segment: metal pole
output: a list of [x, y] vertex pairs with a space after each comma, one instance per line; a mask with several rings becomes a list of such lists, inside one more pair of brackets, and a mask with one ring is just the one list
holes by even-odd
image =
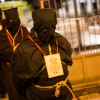
[[77, 30], [78, 34], [79, 44], [79, 51], [80, 53], [80, 48], [82, 48], [81, 35], [79, 22], [79, 19], [76, 18], [78, 18], [78, 14], [77, 9], [76, 0], [73, 0], [74, 4], [75, 13], [76, 25]]

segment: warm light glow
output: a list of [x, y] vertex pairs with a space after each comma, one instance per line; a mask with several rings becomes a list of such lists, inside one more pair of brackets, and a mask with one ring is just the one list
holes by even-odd
[[5, 0], [1, 0], [3, 4], [5, 1]]

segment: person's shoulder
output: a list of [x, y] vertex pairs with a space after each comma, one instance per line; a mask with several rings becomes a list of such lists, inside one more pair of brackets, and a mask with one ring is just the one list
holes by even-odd
[[61, 34], [56, 32], [55, 34], [59, 43], [59, 45], [63, 45], [67, 46], [67, 45], [71, 46], [71, 45], [68, 39]]
[[25, 39], [19, 43], [19, 44], [14, 53], [21, 53], [22, 54], [26, 52], [26, 51], [30, 51], [28, 49], [30, 45], [29, 41], [30, 42], [27, 37], [26, 39]]
[[26, 30], [29, 34], [30, 33], [26, 26], [22, 25], [21, 26], [21, 27], [25, 33]]
[[67, 41], [67, 37], [66, 39], [62, 34], [55, 32], [56, 37], [60, 40]]
[[23, 38], [26, 38], [27, 35], [30, 34], [29, 30], [27, 29], [28, 28], [22, 25], [21, 26], [21, 31], [23, 34]]
[[30, 34], [27, 34], [25, 38], [21, 41], [19, 47], [22, 48], [29, 48], [31, 46], [29, 45], [34, 46], [34, 44], [28, 37], [29, 35], [32, 39], [36, 39], [34, 38], [34, 34], [28, 33]]

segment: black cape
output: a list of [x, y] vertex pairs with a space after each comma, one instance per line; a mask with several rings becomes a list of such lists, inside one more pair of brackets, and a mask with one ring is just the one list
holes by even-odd
[[[37, 73], [45, 64], [43, 55], [36, 46], [36, 45], [27, 38], [25, 39], [24, 39], [13, 54], [11, 60], [12, 72], [13, 70], [14, 75], [25, 81], [34, 80], [34, 77], [35, 79]], [[60, 53], [61, 59], [65, 64], [66, 62], [66, 65], [70, 65], [71, 67], [72, 63], [72, 59], [71, 57], [72, 51], [70, 43], [68, 42], [66, 38], [61, 35], [57, 33], [54, 33], [57, 35], [58, 45], [58, 49], [59, 47], [58, 52]], [[34, 31], [33, 29], [31, 36], [32, 34], [32, 37], [36, 43], [40, 46], [45, 53], [46, 54], [48, 55], [49, 53], [48, 46], [44, 44], [40, 41], [39, 42], [38, 36], [37, 38], [34, 32]], [[56, 45], [55, 43], [51, 46], [52, 50], [52, 53], [55, 54], [56, 52]]]
[[[63, 64], [63, 69], [65, 74], [61, 76], [54, 78], [49, 79], [48, 77], [46, 67], [41, 73], [41, 75], [39, 72], [43, 67], [45, 64], [44, 58], [43, 55], [35, 45], [33, 42], [32, 42], [27, 38], [22, 41], [19, 45], [15, 52], [13, 54], [11, 58], [11, 65], [13, 73], [13, 80], [14, 84], [19, 90], [24, 91], [23, 88], [25, 84], [30, 83], [28, 84], [33, 83], [41, 85], [53, 85], [57, 82], [61, 80], [64, 80], [68, 75], [68, 68], [67, 70], [68, 65], [71, 66], [73, 62], [72, 63], [72, 59], [71, 57], [72, 51], [70, 43], [68, 42], [66, 38], [61, 35], [57, 33], [54, 34], [56, 35], [58, 42], [58, 49], [59, 47], [58, 52], [60, 53], [61, 59], [66, 65]], [[34, 30], [32, 30], [31, 34], [30, 34], [34, 40], [42, 49], [45, 53], [46, 54], [48, 55], [49, 53], [48, 46], [42, 43], [35, 34]], [[56, 52], [56, 43], [54, 42], [52, 46], [51, 44], [52, 53], [55, 54]]]

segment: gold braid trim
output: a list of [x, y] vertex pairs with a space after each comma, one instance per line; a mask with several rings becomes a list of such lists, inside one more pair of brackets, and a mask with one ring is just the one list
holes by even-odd
[[55, 96], [58, 97], [59, 97], [60, 91], [60, 87], [63, 86], [61, 87], [66, 86], [68, 88], [71, 93], [73, 97], [73, 100], [77, 100], [73, 92], [70, 88], [66, 83], [68, 79], [67, 77], [64, 81], [59, 81], [61, 82], [56, 83], [56, 85], [48, 86], [43, 86], [32, 84], [34, 86], [38, 88], [46, 88], [44, 89], [48, 88], [52, 88], [56, 87], [55, 90]]

